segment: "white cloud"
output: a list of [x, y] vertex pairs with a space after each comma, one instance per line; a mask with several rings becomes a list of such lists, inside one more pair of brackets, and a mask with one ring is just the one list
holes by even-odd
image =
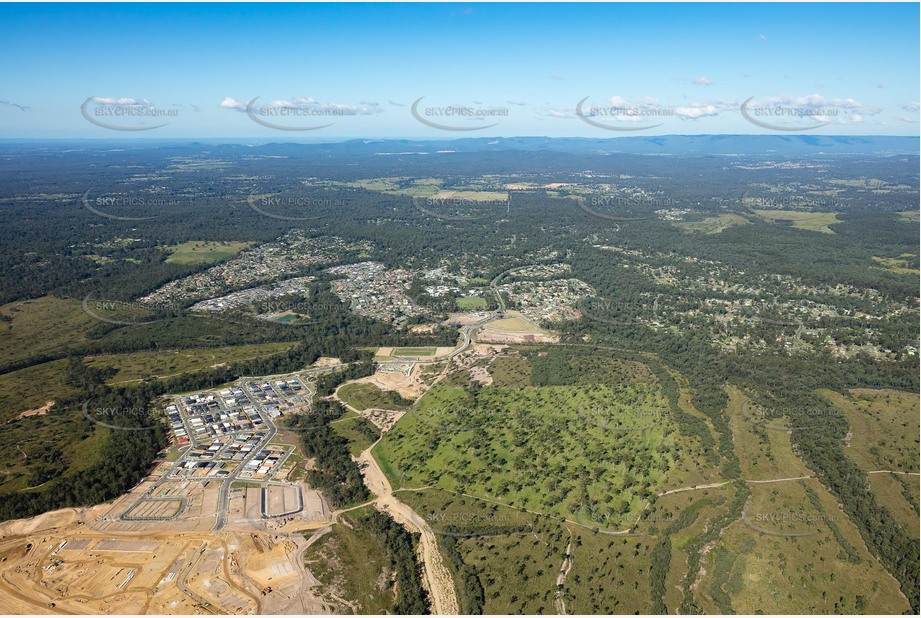
[[827, 98], [820, 94], [812, 94], [804, 96], [796, 97], [785, 95], [781, 95], [767, 98], [762, 102], [765, 104], [784, 104], [812, 108], [833, 107], [841, 109], [859, 109], [864, 106], [858, 101], [852, 98]]
[[582, 107], [584, 114], [590, 117], [601, 117], [621, 122], [633, 122], [638, 123], [661, 122], [669, 117], [676, 117], [683, 120], [695, 120], [706, 117], [718, 116], [723, 110], [738, 110], [739, 103], [733, 101], [725, 101], [717, 99], [687, 102], [683, 105], [675, 106], [660, 102], [656, 97], [647, 96], [632, 100], [615, 94], [606, 101], [608, 107], [600, 108], [594, 105], [586, 104]]
[[705, 117], [716, 116], [719, 114], [719, 110], [716, 105], [709, 104], [701, 105], [679, 106], [673, 109], [675, 115], [680, 118], [687, 120], [694, 120]]
[[913, 102], [900, 106], [905, 111], [919, 111], [921, 107], [918, 102]]
[[115, 107], [119, 106], [128, 107], [140, 107], [153, 108], [157, 107], [153, 103], [146, 99], [142, 99], [138, 100], [130, 97], [93, 97], [93, 101], [99, 105]]
[[231, 97], [225, 97], [218, 106], [226, 109], [231, 109], [237, 111], [245, 111], [247, 104], [246, 102], [237, 100]]
[[705, 76], [701, 76], [693, 80], [694, 83], [698, 85], [708, 86], [713, 84], [712, 80], [711, 80]]
[[267, 107], [302, 108], [310, 108], [327, 111], [335, 112], [335, 115], [345, 116], [366, 115], [372, 115], [380, 112], [376, 105], [356, 105], [328, 102], [321, 102], [311, 97], [304, 97], [300, 98], [296, 98], [290, 101], [274, 101], [267, 105]]

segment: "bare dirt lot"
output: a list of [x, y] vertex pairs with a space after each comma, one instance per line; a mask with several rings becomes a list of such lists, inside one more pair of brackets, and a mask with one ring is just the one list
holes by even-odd
[[45, 415], [50, 409], [54, 405], [54, 401], [48, 401], [45, 405], [35, 409], [25, 411], [20, 413], [16, 418], [21, 420], [23, 418], [31, 416], [38, 416]]
[[358, 383], [369, 383], [384, 391], [396, 391], [401, 397], [414, 400], [423, 394], [425, 390], [425, 385], [418, 379], [418, 366], [411, 371], [410, 375], [406, 375], [400, 372], [379, 371], [370, 376], [354, 381]]
[[[31, 518], [0, 523], [0, 614], [183, 614], [338, 613], [309, 593], [317, 580], [303, 567], [302, 552], [307, 543], [305, 535], [330, 524], [333, 518], [320, 493], [303, 486], [269, 485], [266, 498], [266, 508], [281, 517], [262, 517], [262, 487], [238, 484], [231, 490], [224, 530], [213, 531], [219, 483], [211, 480], [167, 480], [148, 493], [163, 472], [162, 466], [129, 493], [111, 503], [83, 509], [62, 509]], [[301, 504], [297, 492], [303, 492], [303, 509], [292, 514]]]
[[84, 613], [99, 614], [170, 614], [223, 613], [234, 614], [327, 612], [331, 610], [309, 595], [311, 576], [298, 561], [306, 539], [298, 533], [280, 536], [260, 531], [118, 532], [100, 531], [96, 527], [106, 507], [86, 509], [68, 509], [0, 525], [0, 612], [14, 614]]

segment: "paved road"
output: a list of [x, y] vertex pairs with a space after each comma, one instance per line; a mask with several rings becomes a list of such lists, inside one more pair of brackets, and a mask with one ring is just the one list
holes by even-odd
[[266, 425], [267, 433], [259, 443], [222, 482], [216, 506], [216, 519], [212, 530], [216, 531], [221, 529], [225, 526], [229, 497], [229, 493], [232, 483], [238, 479], [239, 475], [258, 453], [267, 446], [277, 433], [277, 429], [274, 423], [253, 398], [254, 404], [260, 417]]

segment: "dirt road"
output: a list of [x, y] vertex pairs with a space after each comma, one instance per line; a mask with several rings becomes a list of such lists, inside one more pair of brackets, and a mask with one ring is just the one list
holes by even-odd
[[430, 595], [433, 614], [459, 614], [459, 609], [452, 577], [445, 565], [438, 549], [435, 535], [430, 526], [407, 505], [393, 496], [392, 487], [371, 453], [375, 443], [357, 458], [362, 465], [365, 481], [370, 490], [376, 495], [375, 507], [391, 515], [393, 519], [411, 531], [420, 533], [420, 545], [426, 584]]
[[555, 602], [558, 614], [563, 615], [567, 614], [563, 592], [563, 588], [567, 576], [572, 567], [572, 557], [571, 553], [572, 547], [572, 538], [571, 535], [565, 551], [564, 558], [556, 582], [556, 588], [554, 592], [555, 596]]

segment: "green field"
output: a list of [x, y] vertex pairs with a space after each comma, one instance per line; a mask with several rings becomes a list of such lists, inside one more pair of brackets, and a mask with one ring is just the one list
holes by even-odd
[[392, 467], [394, 487], [427, 485], [496, 500], [508, 505], [577, 520], [591, 527], [628, 512], [639, 513], [650, 493], [662, 484], [680, 451], [666, 401], [656, 386], [644, 385], [573, 387], [486, 387], [474, 391], [440, 384], [426, 394], [412, 411], [404, 416], [374, 450], [377, 457]]
[[[3, 427], [0, 437], [0, 493], [32, 487], [31, 478], [39, 478], [52, 469], [55, 476], [72, 473], [87, 467], [98, 460], [99, 448], [108, 430], [94, 425], [85, 419], [79, 409], [17, 418], [23, 412], [40, 408], [49, 402], [75, 397], [79, 390], [65, 382], [69, 360], [61, 359], [0, 375], [0, 423]], [[215, 364], [274, 353], [290, 348], [294, 343], [279, 343], [161, 352], [143, 352], [85, 357], [85, 364], [96, 367], [113, 367], [118, 371], [108, 382], [113, 383], [139, 380], [152, 375], [170, 375], [207, 368]]]
[[736, 225], [744, 225], [749, 224], [748, 220], [741, 216], [736, 214], [728, 213], [712, 217], [708, 217], [699, 221], [685, 221], [673, 222], [674, 225], [685, 231], [707, 234], [716, 234]]
[[175, 376], [190, 371], [196, 371], [241, 360], [270, 356], [291, 348], [296, 343], [288, 342], [221, 347], [197, 348], [92, 356], [84, 359], [88, 365], [100, 367], [107, 366], [115, 368], [119, 371], [109, 380], [110, 384], [137, 381], [152, 376], [163, 378]]
[[245, 242], [233, 241], [224, 242], [202, 241], [191, 241], [164, 248], [170, 253], [165, 262], [184, 264], [204, 264], [224, 261], [255, 243], [249, 241]]
[[351, 412], [347, 418], [339, 419], [330, 424], [334, 431], [349, 441], [349, 451], [353, 456], [357, 456], [373, 444], [380, 435], [380, 430], [366, 419]]
[[372, 533], [357, 525], [358, 518], [363, 510], [341, 516], [348, 525], [337, 525], [308, 548], [304, 555], [305, 565], [321, 584], [313, 591], [331, 604], [338, 605], [344, 598], [354, 603], [353, 614], [388, 614], [396, 597], [391, 587], [391, 579], [387, 553]]
[[37, 409], [58, 398], [75, 396], [79, 393], [78, 389], [65, 383], [68, 360], [59, 360], [0, 375], [0, 423], [7, 423], [23, 412]]
[[[739, 458], [743, 477], [750, 480], [762, 480], [812, 475], [812, 472], [793, 451], [789, 435], [786, 431], [774, 430], [758, 426], [752, 419], [757, 418], [752, 411], [751, 403], [738, 389], [728, 388], [729, 399], [727, 413], [734, 438], [734, 449]], [[786, 419], [771, 420], [771, 426], [789, 426]]]
[[[898, 584], [867, 550], [857, 528], [826, 488], [811, 476], [815, 475], [794, 452], [790, 432], [762, 427], [751, 421], [753, 412], [744, 394], [730, 387], [727, 416], [748, 494], [741, 515], [726, 524], [705, 555], [694, 549], [701, 563], [698, 575], [693, 578], [694, 594], [675, 592], [674, 586], [683, 587], [688, 581], [680, 563], [684, 547], [693, 547], [693, 538], [703, 533], [698, 522], [670, 536], [673, 558], [666, 582], [664, 601], [669, 610], [694, 606], [704, 613], [755, 613], [768, 605], [780, 613], [900, 613], [909, 607], [899, 592]], [[699, 495], [723, 496], [733, 486], [670, 495], [657, 501], [657, 506], [680, 503]], [[789, 422], [785, 418], [771, 420], [771, 426], [783, 427]]]
[[53, 412], [40, 416], [33, 416], [4, 423], [0, 438], [0, 494], [41, 486], [42, 482], [91, 467], [101, 456], [101, 448], [110, 430], [93, 425], [84, 418], [79, 409], [68, 412]]
[[871, 257], [873, 261], [881, 265], [881, 268], [893, 273], [898, 274], [917, 275], [921, 273], [917, 268], [912, 268], [910, 265], [911, 258], [916, 258], [915, 254], [903, 254], [899, 257], [895, 258], [886, 258], [875, 256]]
[[809, 212], [782, 210], [751, 209], [753, 213], [768, 223], [776, 223], [789, 221], [791, 226], [797, 229], [831, 234], [835, 233], [827, 226], [837, 223], [841, 223], [837, 216], [838, 213], [828, 212]]
[[903, 528], [911, 534], [916, 540], [921, 538], [921, 529], [919, 529], [919, 495], [919, 485], [917, 476], [905, 475], [894, 473], [879, 473], [868, 475], [869, 487], [880, 503], [890, 512]]
[[448, 190], [440, 190], [434, 197], [436, 199], [445, 199], [473, 201], [494, 202], [504, 201], [508, 199], [508, 192], [468, 190]]
[[486, 309], [487, 303], [485, 299], [481, 297], [472, 297], [460, 297], [455, 300], [459, 309], [468, 310], [479, 310]]
[[337, 394], [341, 400], [355, 409], [361, 411], [374, 408], [393, 410], [406, 410], [412, 405], [412, 401], [404, 399], [397, 393], [393, 391], [383, 391], [372, 384], [361, 382], [342, 385]]
[[891, 390], [854, 389], [847, 396], [826, 389], [820, 393], [842, 410], [847, 418], [852, 436], [848, 450], [850, 457], [862, 470], [894, 470], [902, 472], [919, 472], [919, 461], [920, 455], [918, 438], [921, 409], [918, 394]]
[[[550, 614], [554, 613], [555, 578], [562, 562], [569, 532], [556, 521], [506, 507], [436, 489], [427, 489], [423, 491], [401, 491], [397, 495], [415, 510], [433, 529], [446, 565], [452, 573], [461, 613], [507, 614], [522, 613]], [[482, 587], [483, 604], [475, 602], [477, 585]], [[465, 572], [472, 573], [475, 579], [465, 580]]]
[[799, 614], [842, 613], [901, 613], [908, 610], [908, 603], [900, 596], [898, 584], [865, 548], [857, 528], [838, 507], [836, 500], [820, 483], [809, 480], [752, 485], [745, 516], [725, 528], [718, 541], [702, 562], [704, 570], [695, 600], [705, 613], [755, 613], [766, 606], [779, 613]]
[[514, 387], [529, 383], [532, 369], [530, 363], [527, 358], [517, 355], [504, 355], [497, 358], [489, 367], [489, 371], [493, 379], [493, 386], [501, 386]]
[[434, 356], [438, 350], [433, 347], [397, 347], [392, 350], [391, 356], [396, 357], [421, 357]]
[[[915, 539], [921, 537], [919, 526], [919, 405], [919, 394], [892, 390], [853, 389], [846, 396], [827, 389], [819, 392], [841, 409], [847, 418], [851, 434], [846, 451], [855, 464], [865, 471], [875, 473], [868, 475], [869, 487], [878, 500]], [[876, 472], [889, 469], [893, 472]]]
[[499, 319], [489, 322], [486, 328], [496, 331], [514, 333], [539, 333], [543, 331], [522, 319], [514, 316]]
[[[432, 525], [452, 569], [461, 607], [477, 597], [471, 570], [483, 587], [484, 613], [558, 613], [560, 600], [568, 613], [755, 613], [767, 606], [791, 613], [877, 612], [898, 614], [908, 608], [897, 583], [869, 553], [859, 531], [828, 490], [813, 478], [814, 474], [795, 453], [789, 432], [763, 428], [750, 420], [751, 404], [741, 390], [727, 386], [726, 418], [743, 481], [726, 479], [702, 457], [696, 442], [677, 431], [677, 420], [662, 391], [668, 378], [677, 380], [677, 405], [688, 418], [704, 418], [693, 408], [685, 379], [671, 370], [661, 376], [641, 362], [523, 346], [508, 350], [488, 365], [493, 385], [471, 388], [465, 371], [455, 372], [426, 394], [381, 441], [374, 453], [399, 495]], [[917, 459], [917, 396], [889, 391], [873, 395], [859, 390], [850, 397], [864, 422], [881, 426], [875, 430], [855, 424], [863, 442], [856, 454], [878, 457], [867, 467], [900, 466]], [[902, 494], [915, 496], [897, 477], [878, 474], [870, 480], [895, 498], [878, 497], [906, 527], [917, 515]], [[570, 541], [571, 569], [556, 600], [556, 579]], [[781, 427], [790, 421], [780, 417], [771, 423]]]
[[59, 355], [75, 345], [85, 343], [87, 334], [101, 323], [83, 311], [82, 302], [78, 300], [65, 300], [47, 296], [31, 300], [13, 302], [0, 307], [0, 313], [12, 321], [0, 321], [0, 338], [3, 342], [0, 348], [0, 366], [47, 354]]

